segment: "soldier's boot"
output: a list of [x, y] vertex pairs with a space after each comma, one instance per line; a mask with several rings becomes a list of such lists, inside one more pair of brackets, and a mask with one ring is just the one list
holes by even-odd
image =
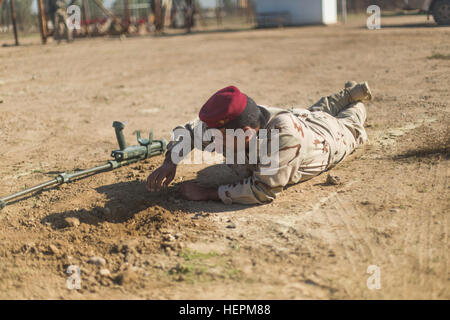
[[351, 88], [357, 85], [357, 82], [355, 81], [348, 81], [347, 83], [346, 81], [345, 87], [346, 89]]
[[350, 81], [345, 84], [346, 91], [347, 90], [350, 95], [353, 102], [363, 101], [372, 99], [372, 96], [370, 88], [367, 82], [357, 83], [354, 81]]
[[308, 109], [311, 111], [321, 111], [329, 113], [333, 116], [337, 116], [339, 113], [347, 108], [352, 104], [357, 102], [371, 99], [371, 92], [367, 82], [359, 83], [359, 84], [354, 81], [350, 81], [345, 84], [345, 89], [337, 93], [322, 98], [316, 103]]
[[335, 116], [348, 107], [348, 106], [358, 102], [372, 99], [372, 94], [367, 82], [358, 83], [354, 81], [348, 81], [345, 85], [345, 89], [336, 94], [327, 97], [330, 110], [332, 110], [332, 115]]

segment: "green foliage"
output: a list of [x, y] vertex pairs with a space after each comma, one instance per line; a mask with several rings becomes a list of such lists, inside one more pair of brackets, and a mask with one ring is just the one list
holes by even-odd
[[444, 54], [438, 53], [434, 53], [433, 55], [428, 57], [428, 59], [433, 59], [446, 60], [450, 60], [450, 54]]
[[[38, 25], [37, 14], [33, 13], [32, 6], [34, 0], [14, 0], [16, 19], [18, 30], [24, 32], [37, 31]], [[10, 6], [10, 0], [6, 0], [0, 8], [0, 26], [7, 26], [12, 24]]]
[[233, 267], [226, 257], [214, 251], [205, 252], [201, 252], [194, 250], [185, 249], [178, 254], [184, 260], [174, 268], [170, 270], [169, 274], [174, 277], [175, 280], [182, 281], [186, 281], [192, 283], [200, 281], [211, 281], [219, 279], [240, 279], [242, 275], [242, 271], [237, 268]]
[[187, 261], [204, 260], [220, 255], [216, 252], [214, 251], [206, 252], [208, 253], [203, 253], [198, 251], [192, 250], [185, 250], [181, 252], [180, 251], [180, 256], [186, 260]]

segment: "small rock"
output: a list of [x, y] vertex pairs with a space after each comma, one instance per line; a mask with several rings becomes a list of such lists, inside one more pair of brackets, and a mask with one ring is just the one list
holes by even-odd
[[37, 249], [34, 243], [32, 242], [25, 244], [22, 246], [22, 251], [25, 252], [36, 253], [37, 251]]
[[174, 253], [174, 249], [176, 249], [172, 246], [174, 245], [166, 245], [165, 247], [164, 245], [164, 249], [165, 253], [169, 256], [172, 256]]
[[72, 217], [67, 217], [69, 218], [65, 218], [65, 220], [66, 224], [70, 227], [75, 227], [75, 228], [79, 226], [80, 224], [80, 222], [78, 218]]
[[176, 248], [176, 244], [175, 243], [167, 242], [163, 242], [162, 244], [161, 242], [161, 247], [167, 252], [173, 250], [177, 249]]
[[119, 271], [123, 272], [124, 271], [128, 270], [130, 267], [129, 263], [128, 262], [124, 262], [126, 263], [121, 264], [118, 270]]
[[153, 268], [158, 269], [164, 270], [166, 269], [166, 265], [162, 262], [157, 262], [153, 267]]
[[126, 270], [118, 275], [115, 279], [116, 283], [120, 285], [124, 285], [132, 282], [136, 279], [136, 275], [133, 271], [129, 270]]
[[392, 213], [396, 213], [400, 211], [396, 208], [391, 208], [390, 211]]
[[236, 224], [232, 223], [230, 223], [230, 224], [225, 227], [231, 229], [232, 229], [236, 228]]
[[169, 270], [170, 275], [171, 274], [175, 274], [186, 273], [187, 269], [187, 268], [182, 265], [183, 264], [178, 263], [173, 267]]
[[111, 213], [111, 209], [107, 207], [105, 207], [104, 209], [103, 207], [103, 211], [102, 209], [104, 215], [109, 216]]
[[128, 253], [136, 253], [136, 249], [139, 245], [139, 241], [135, 239], [131, 240], [125, 241], [121, 244], [120, 251], [121, 252], [125, 254]]
[[99, 272], [100, 275], [106, 277], [110, 276], [111, 274], [109, 270], [104, 268], [103, 270], [102, 268]]
[[88, 261], [88, 263], [93, 264], [100, 266], [101, 265], [105, 265], [106, 263], [105, 259], [101, 257], [97, 256], [95, 256], [91, 257]]
[[54, 245], [50, 244], [52, 245], [49, 245], [49, 252], [52, 254], [57, 255], [59, 253], [59, 249]]
[[326, 181], [326, 184], [331, 185], [337, 185], [341, 184], [341, 182], [340, 177], [336, 176], [332, 176], [331, 174], [328, 174]]
[[399, 129], [393, 129], [388, 132], [389, 136], [394, 137], [399, 137], [404, 135], [406, 133], [403, 130]]
[[179, 275], [175, 280], [180, 282], [185, 280], [185, 276], [183, 275]]
[[166, 242], [174, 242], [176, 240], [174, 236], [170, 234], [165, 234], [163, 237], [163, 241]]
[[71, 265], [75, 264], [74, 261], [74, 260], [73, 256], [68, 255], [64, 254], [62, 261], [63, 261], [63, 264], [68, 266]]

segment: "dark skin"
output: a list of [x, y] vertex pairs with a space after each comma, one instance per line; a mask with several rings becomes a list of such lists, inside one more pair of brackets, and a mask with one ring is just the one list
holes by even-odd
[[[152, 192], [158, 191], [167, 186], [172, 182], [176, 174], [177, 165], [173, 163], [170, 157], [167, 157], [162, 165], [150, 174], [147, 180], [147, 189]], [[218, 191], [218, 187], [203, 187], [193, 182], [184, 182], [180, 188], [180, 192], [183, 198], [187, 200], [200, 201], [209, 201], [207, 200], [219, 201]], [[247, 148], [252, 137], [258, 132], [259, 128], [254, 129], [248, 126], [242, 128], [246, 133], [249, 129], [253, 131], [251, 136], [245, 136], [245, 147]], [[234, 146], [235, 152], [237, 148], [237, 139], [235, 136]], [[225, 128], [220, 129], [220, 130], [225, 138]], [[224, 139], [223, 144], [226, 148], [226, 139]]]

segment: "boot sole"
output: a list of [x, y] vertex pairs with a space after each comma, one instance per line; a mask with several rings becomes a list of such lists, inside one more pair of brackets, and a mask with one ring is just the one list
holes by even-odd
[[366, 91], [368, 97], [367, 98], [368, 101], [372, 100], [372, 93], [370, 88], [368, 84], [369, 83], [365, 81], [364, 83], [363, 81], [363, 86], [365, 87]]

